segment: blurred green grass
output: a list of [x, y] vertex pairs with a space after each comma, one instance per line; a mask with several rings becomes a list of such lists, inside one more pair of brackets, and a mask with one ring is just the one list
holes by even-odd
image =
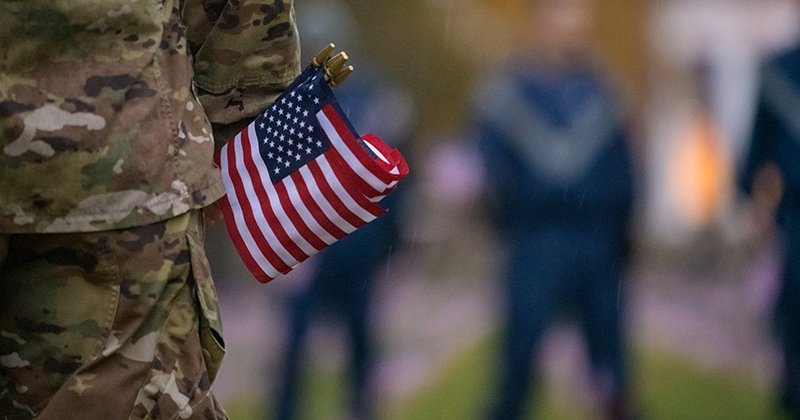
[[[636, 405], [643, 420], [784, 420], [789, 419], [778, 414], [773, 403], [774, 395], [768, 390], [761, 389], [749, 374], [720, 369], [708, 369], [685, 357], [665, 353], [656, 349], [639, 347], [634, 352], [633, 380]], [[437, 372], [433, 379], [402, 401], [380, 401], [380, 418], [388, 420], [484, 419], [497, 378], [494, 369], [496, 362], [493, 356], [498, 348], [497, 338], [493, 336], [481, 340], [457, 354]], [[301, 398], [302, 404], [298, 418], [312, 420], [346, 419], [346, 378], [343, 371], [331, 372], [311, 364], [305, 373]], [[551, 420], [587, 420], [600, 417], [588, 407], [571, 403], [567, 395], [555, 392], [552, 386], [543, 383], [534, 401], [530, 401], [528, 418]], [[267, 419], [268, 402], [251, 399], [241, 399], [227, 404], [226, 408], [232, 420], [255, 419]]]

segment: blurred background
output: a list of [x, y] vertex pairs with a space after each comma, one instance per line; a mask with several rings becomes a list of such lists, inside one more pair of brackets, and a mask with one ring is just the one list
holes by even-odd
[[[288, 275], [260, 286], [240, 263], [221, 223], [213, 227], [207, 246], [221, 301], [228, 354], [213, 389], [233, 419], [273, 419], [286, 396], [287, 348], [298, 354], [293, 406], [298, 419], [485, 419], [499, 385], [504, 312], [502, 303], [507, 241], [494, 225], [493, 205], [478, 144], [478, 93], [499, 72], [518, 61], [532, 35], [529, 0], [300, 0], [295, 3], [304, 56], [311, 57], [330, 42], [347, 51], [356, 70], [336, 94], [361, 134], [374, 133], [404, 153], [411, 173], [401, 184], [390, 241], [381, 242], [386, 251], [372, 257], [370, 276], [355, 293], [369, 294], [369, 303], [358, 303], [369, 339], [368, 371], [360, 373], [372, 407], [371, 418], [352, 405], [351, 355], [354, 347], [347, 310], [321, 304], [295, 348], [298, 298], [313, 288], [325, 263], [315, 256]], [[736, 187], [736, 176], [746, 156], [754, 122], [761, 62], [800, 40], [800, 0], [594, 0], [590, 43], [607, 74], [624, 119], [636, 175], [629, 260], [618, 292], [628, 302], [624, 320], [631, 406], [641, 419], [783, 419], [779, 410], [781, 354], [770, 323], [782, 265], [775, 226], [762, 221]], [[531, 393], [525, 419], [600, 419], [603, 401], [591, 378], [585, 339], [568, 316], [549, 327], [534, 356], [538, 363], [536, 392]]]

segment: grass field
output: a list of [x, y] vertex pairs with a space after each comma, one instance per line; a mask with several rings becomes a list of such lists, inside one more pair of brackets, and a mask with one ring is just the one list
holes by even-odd
[[[633, 382], [637, 406], [643, 420], [786, 420], [773, 408], [773, 394], [759, 388], [751, 377], [743, 373], [705, 369], [688, 359], [640, 347], [635, 353]], [[495, 363], [491, 356], [497, 348], [496, 339], [489, 337], [464, 350], [438, 371], [430, 382], [402, 401], [380, 401], [381, 419], [392, 420], [414, 420], [483, 419], [497, 376], [491, 371]], [[303, 392], [300, 419], [317, 420], [346, 419], [343, 387], [345, 383], [343, 372], [323, 373], [312, 366], [308, 372]], [[587, 420], [599, 417], [588, 406], [571, 403], [568, 395], [556, 392], [545, 383], [535, 401], [531, 401], [528, 418], [559, 420]], [[229, 403], [226, 407], [232, 420], [255, 419], [266, 419], [264, 405], [252, 400], [243, 399]]]

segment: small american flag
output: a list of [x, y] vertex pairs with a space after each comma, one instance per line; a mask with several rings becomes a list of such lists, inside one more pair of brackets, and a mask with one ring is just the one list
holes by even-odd
[[267, 111], [226, 144], [217, 154], [217, 162], [221, 168], [227, 196], [220, 201], [228, 231], [244, 263], [260, 282], [265, 283], [288, 271], [307, 258], [386, 212], [377, 204], [408, 172], [408, 167], [399, 152], [372, 135], [358, 136], [335, 99], [321, 67], [309, 66]]

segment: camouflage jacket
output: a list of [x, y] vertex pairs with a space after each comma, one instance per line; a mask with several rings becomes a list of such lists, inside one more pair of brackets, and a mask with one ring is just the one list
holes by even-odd
[[55, 2], [48, 0], [0, 0], [0, 233], [79, 232], [124, 228], [156, 222], [214, 202], [225, 193], [218, 170], [213, 163], [214, 140], [211, 126], [230, 124], [260, 113], [299, 73], [299, 46], [291, 0], [76, 0]]

